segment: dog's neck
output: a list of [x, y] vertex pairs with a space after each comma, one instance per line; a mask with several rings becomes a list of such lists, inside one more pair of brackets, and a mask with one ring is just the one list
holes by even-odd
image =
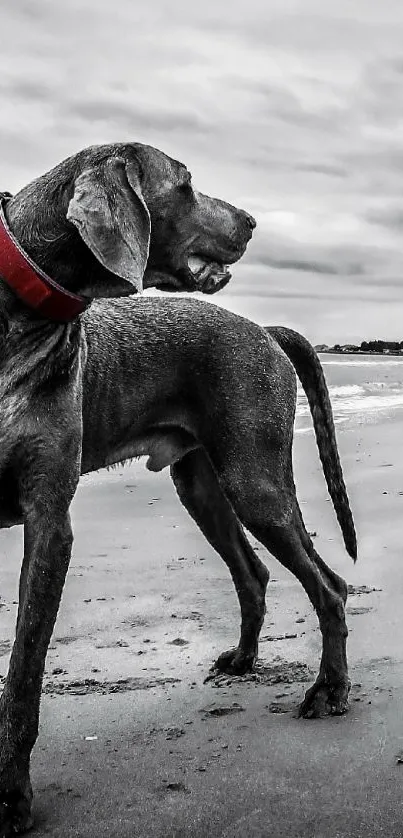
[[91, 267], [90, 263], [95, 260], [85, 258], [86, 249], [75, 230], [61, 213], [58, 218], [54, 208], [60, 203], [54, 200], [54, 196], [43, 193], [38, 197], [37, 191], [27, 187], [7, 202], [5, 214], [8, 226], [18, 243], [38, 267], [65, 289], [74, 293], [80, 293], [80, 286], [84, 284], [83, 272]]
[[[66, 219], [69, 196], [68, 184], [58, 190], [59, 195], [55, 195], [55, 187], [44, 177], [24, 188], [6, 203], [4, 213], [7, 225], [19, 246], [42, 271], [63, 289], [74, 294], [83, 294], [89, 299], [100, 295], [96, 291], [104, 285], [100, 281], [100, 275], [107, 273], [84, 244], [74, 227]], [[6, 281], [0, 278], [0, 310], [7, 320], [16, 320], [28, 324], [33, 321], [38, 326], [38, 313], [29, 308], [8, 285]]]
[[70, 182], [55, 186], [50, 178], [44, 176], [18, 192], [6, 205], [6, 219], [11, 231], [22, 248], [40, 269], [67, 291], [92, 299], [114, 297], [127, 293], [127, 284], [115, 275], [110, 273], [96, 258], [84, 242], [75, 228], [67, 219], [67, 211], [72, 189]]
[[[13, 231], [7, 217], [6, 206], [3, 199], [0, 215], [0, 302], [2, 314], [8, 319], [29, 320], [35, 317], [37, 326], [40, 319], [58, 323], [69, 322], [87, 307], [87, 300], [70, 292], [44, 270], [46, 259], [37, 257], [38, 247], [31, 246], [33, 241], [41, 245], [40, 236], [35, 234], [35, 230], [29, 230], [31, 237]], [[22, 231], [27, 232], [27, 225], [20, 225]], [[48, 236], [48, 248], [51, 241]], [[27, 238], [31, 244], [27, 246]], [[44, 248], [39, 247], [39, 252]], [[18, 225], [14, 224], [14, 230]]]

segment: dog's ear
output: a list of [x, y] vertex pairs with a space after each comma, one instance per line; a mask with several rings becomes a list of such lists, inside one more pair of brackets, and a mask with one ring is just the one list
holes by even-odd
[[111, 157], [85, 170], [75, 179], [74, 194], [68, 205], [67, 218], [77, 229], [82, 239], [103, 266], [112, 273], [129, 283], [132, 287], [131, 293], [139, 292], [143, 289], [142, 280], [148, 257], [151, 227], [149, 213], [143, 197], [138, 173], [135, 164], [126, 162], [120, 157]]

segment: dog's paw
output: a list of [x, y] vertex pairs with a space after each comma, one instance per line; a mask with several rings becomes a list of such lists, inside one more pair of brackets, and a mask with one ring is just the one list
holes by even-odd
[[10, 792], [12, 791], [2, 792], [0, 791], [0, 838], [6, 838], [25, 833], [33, 827], [33, 819], [31, 813], [32, 792], [25, 795], [21, 791]]
[[10, 808], [8, 804], [4, 804], [0, 803], [0, 838], [10, 838], [10, 836], [21, 835], [26, 833], [33, 828], [34, 822], [31, 813], [22, 813], [21, 811]]
[[303, 701], [299, 709], [299, 716], [307, 719], [320, 718], [330, 715], [343, 715], [348, 712], [349, 707], [348, 698], [350, 687], [350, 683], [344, 684], [330, 685], [318, 680], [306, 693]]
[[242, 675], [252, 671], [255, 663], [255, 655], [251, 654], [247, 654], [238, 648], [235, 648], [222, 653], [215, 662], [214, 667], [216, 671], [225, 673], [229, 675]]

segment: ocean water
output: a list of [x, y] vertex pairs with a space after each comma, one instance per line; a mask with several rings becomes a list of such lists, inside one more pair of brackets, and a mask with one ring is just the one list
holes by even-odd
[[[324, 371], [330, 394], [335, 422], [339, 426], [356, 426], [364, 423], [384, 421], [386, 417], [391, 416], [397, 411], [403, 412], [403, 357], [391, 357], [364, 355], [355, 355], [319, 354]], [[312, 431], [312, 422], [307, 401], [300, 384], [298, 390], [296, 433], [307, 433]]]

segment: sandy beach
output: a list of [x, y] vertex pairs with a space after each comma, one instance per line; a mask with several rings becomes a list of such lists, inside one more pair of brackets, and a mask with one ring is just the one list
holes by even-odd
[[[312, 432], [302, 410], [294, 442], [296, 480], [305, 520], [324, 559], [352, 586], [348, 606], [351, 709], [347, 717], [308, 721], [296, 719], [297, 705], [319, 666], [320, 640], [316, 617], [299, 583], [254, 541], [271, 572], [258, 669], [252, 677], [204, 682], [214, 657], [238, 640], [239, 614], [237, 599], [226, 567], [205, 541], [179, 503], [166, 472], [157, 477], [146, 472], [143, 462], [83, 478], [73, 504], [75, 540], [72, 562], [46, 666], [40, 733], [32, 761], [37, 834], [68, 838], [238, 838], [242, 837], [349, 838], [402, 835], [403, 739], [403, 554], [402, 547], [403, 485], [402, 406], [385, 402], [384, 409], [360, 415], [354, 405], [338, 425], [339, 446], [358, 532], [359, 558], [355, 568], [346, 554], [323, 479]], [[5, 674], [13, 635], [22, 540], [21, 528], [1, 532], [2, 564], [0, 672]], [[343, 418], [342, 406], [335, 419]]]

